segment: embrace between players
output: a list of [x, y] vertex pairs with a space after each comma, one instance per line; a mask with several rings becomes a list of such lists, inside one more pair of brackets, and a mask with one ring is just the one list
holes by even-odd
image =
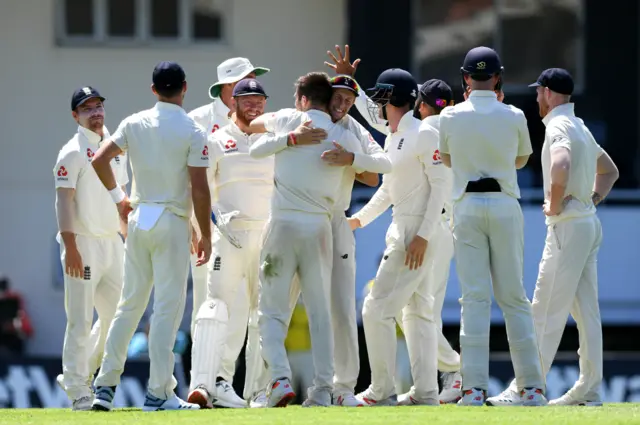
[[[479, 47], [468, 52], [462, 69], [466, 101], [454, 106], [451, 88], [442, 80], [430, 80], [419, 86], [409, 73], [398, 68], [384, 71], [367, 97], [353, 78], [358, 63], [337, 47], [337, 57], [329, 52], [337, 77], [311, 72], [296, 81], [295, 108], [265, 114], [268, 94], [256, 77], [269, 71], [241, 58], [228, 59], [218, 67], [218, 82], [209, 89], [213, 101], [187, 114], [181, 106], [187, 87], [184, 71], [176, 63], [162, 62], [154, 69], [152, 90], [159, 100], [153, 108], [127, 117], [112, 136], [104, 127], [104, 98], [91, 86], [77, 90], [72, 99], [73, 114], [80, 130], [61, 151], [54, 171], [68, 322], [63, 353], [63, 373], [57, 379], [77, 410], [111, 410], [130, 341], [154, 288], [154, 307], [150, 332], [150, 380], [143, 411], [174, 410], [216, 407], [284, 407], [295, 397], [284, 342], [294, 306], [301, 294], [308, 315], [315, 375], [303, 406], [435, 405], [457, 402], [462, 405], [546, 405], [545, 380], [569, 312], [579, 325], [581, 348], [581, 380], [555, 404], [601, 404], [602, 348], [595, 276], [595, 259], [602, 235], [594, 206], [607, 195], [617, 177], [617, 168], [573, 112], [569, 97], [574, 86], [566, 70], [545, 70], [537, 81], [539, 109], [547, 127], [542, 157], [549, 233], [532, 307], [522, 285], [523, 224], [515, 169], [525, 166], [532, 149], [523, 112], [501, 102], [502, 67], [495, 51]], [[382, 262], [363, 308], [363, 322], [372, 374], [369, 389], [354, 395], [359, 369], [355, 292], [355, 229], [369, 224], [392, 205], [393, 214]], [[516, 379], [501, 395], [487, 399], [491, 285], [505, 316]], [[189, 262], [193, 276], [192, 363], [189, 398], [186, 402], [175, 395], [173, 344], [184, 310]], [[462, 294], [461, 358], [441, 334], [441, 311], [454, 247]], [[398, 397], [395, 390], [396, 322], [406, 334], [414, 386]], [[351, 218], [346, 217], [354, 181], [377, 187], [380, 173], [384, 181], [368, 204]], [[243, 399], [231, 388], [236, 361], [248, 332]], [[373, 127], [387, 134], [383, 152], [368, 131], [347, 114], [354, 104]], [[132, 167], [132, 197], [125, 194], [127, 160]], [[438, 394], [438, 369], [443, 373], [443, 390]], [[100, 317], [92, 328], [93, 306]], [[126, 238], [125, 253], [118, 231]]]

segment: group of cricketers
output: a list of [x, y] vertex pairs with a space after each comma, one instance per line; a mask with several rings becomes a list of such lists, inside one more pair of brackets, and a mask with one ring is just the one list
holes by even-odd
[[[154, 301], [149, 334], [150, 377], [143, 411], [286, 406], [296, 397], [284, 343], [294, 305], [302, 297], [308, 317], [315, 377], [302, 406], [477, 405], [601, 405], [602, 337], [597, 294], [597, 256], [603, 233], [595, 210], [618, 178], [617, 168], [572, 108], [573, 77], [564, 69], [545, 69], [535, 83], [540, 114], [546, 127], [542, 156], [547, 237], [532, 303], [523, 288], [523, 222], [516, 171], [526, 165], [532, 149], [524, 112], [503, 102], [503, 68], [497, 52], [484, 46], [470, 50], [464, 59], [461, 74], [465, 101], [454, 105], [452, 87], [436, 78], [419, 85], [410, 72], [395, 68], [384, 71], [366, 95], [353, 77], [360, 60], [350, 61], [349, 47], [334, 53], [328, 52], [336, 77], [312, 71], [295, 82], [295, 107], [269, 112], [267, 91], [257, 78], [270, 71], [243, 58], [231, 58], [218, 66], [218, 81], [208, 89], [212, 102], [187, 113], [182, 106], [187, 87], [185, 72], [176, 62], [160, 62], [153, 71], [151, 90], [159, 101], [151, 108], [126, 117], [112, 135], [104, 125], [104, 97], [90, 85], [75, 91], [70, 106], [79, 130], [60, 151], [54, 170], [61, 259], [65, 274], [65, 308], [67, 320], [63, 352], [63, 373], [56, 379], [72, 401], [73, 410], [112, 410], [129, 343], [153, 293]], [[362, 312], [372, 382], [365, 392], [354, 394], [359, 371], [355, 279], [355, 230], [372, 222], [391, 206], [393, 212], [382, 260]], [[557, 400], [545, 399], [545, 376], [553, 362], [569, 313], [576, 321], [580, 336], [580, 376], [574, 387]], [[488, 398], [490, 305], [492, 290], [505, 318], [515, 379], [500, 395]], [[184, 312], [189, 268], [193, 278], [192, 363], [188, 400], [175, 395], [173, 344]], [[451, 259], [455, 256], [461, 294], [460, 356], [441, 334], [441, 315]], [[399, 396], [395, 388], [396, 324], [405, 332], [414, 386]], [[351, 217], [346, 217], [355, 180], [375, 188], [383, 180], [368, 204]], [[234, 366], [247, 337], [246, 372], [243, 397], [233, 390]], [[384, 150], [348, 112], [354, 105], [372, 127], [386, 134]], [[127, 195], [127, 163], [131, 169], [131, 193]], [[94, 307], [100, 317], [93, 323]]]

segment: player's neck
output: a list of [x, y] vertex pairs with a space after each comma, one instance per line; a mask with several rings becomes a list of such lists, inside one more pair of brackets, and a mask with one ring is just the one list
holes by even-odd
[[244, 133], [248, 135], [252, 134], [249, 124], [244, 122], [238, 118], [237, 113], [232, 115], [232, 119], [235, 125]]
[[399, 124], [403, 116], [408, 112], [407, 110], [393, 107], [389, 107], [387, 104], [386, 108], [387, 118], [391, 132], [395, 133], [398, 129]]

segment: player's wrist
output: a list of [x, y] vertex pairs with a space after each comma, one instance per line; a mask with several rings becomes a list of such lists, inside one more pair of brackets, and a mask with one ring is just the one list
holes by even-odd
[[294, 132], [291, 132], [288, 134], [288, 138], [287, 142], [288, 146], [293, 146], [297, 145], [297, 139]]
[[110, 197], [111, 195], [113, 202], [117, 204], [123, 201], [126, 197], [126, 193], [118, 186], [117, 185], [114, 189], [110, 190], [109, 191]]

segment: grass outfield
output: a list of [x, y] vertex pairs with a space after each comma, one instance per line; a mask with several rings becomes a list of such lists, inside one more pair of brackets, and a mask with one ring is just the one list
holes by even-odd
[[640, 404], [631, 403], [608, 404], [603, 407], [555, 407], [533, 408], [508, 407], [500, 408], [495, 407], [465, 408], [454, 406], [434, 407], [321, 408], [313, 408], [305, 409], [295, 406], [282, 409], [220, 409], [190, 412], [162, 412], [144, 413], [137, 409], [121, 409], [111, 412], [73, 412], [68, 409], [0, 409], [0, 424], [23, 425], [29, 424], [38, 425], [70, 424], [75, 425], [182, 425], [252, 425], [303, 424], [332, 425], [423, 425], [431, 423], [436, 425], [453, 424], [483, 424], [492, 425], [505, 424], [530, 425], [551, 424], [555, 425], [574, 424], [586, 425], [619, 424], [629, 425], [640, 424]]

